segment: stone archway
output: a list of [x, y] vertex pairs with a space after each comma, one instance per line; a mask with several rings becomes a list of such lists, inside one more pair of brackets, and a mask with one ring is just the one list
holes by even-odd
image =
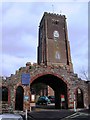
[[15, 103], [15, 110], [23, 110], [23, 100], [24, 94], [24, 90], [22, 86], [18, 86], [16, 90]]
[[46, 73], [42, 73], [44, 74], [39, 74], [33, 78], [32, 78], [30, 82], [30, 86], [32, 86], [34, 84], [40, 83], [40, 82], [50, 86], [54, 91], [55, 93], [55, 107], [56, 109], [61, 108], [61, 95], [64, 95], [65, 100], [64, 103], [64, 108], [68, 108], [68, 103], [67, 92], [68, 94], [67, 88], [67, 84], [65, 80], [64, 81], [63, 77], [56, 75], [58, 74]]
[[84, 108], [84, 107], [83, 94], [83, 92], [79, 87], [76, 92], [77, 104], [77, 108]]

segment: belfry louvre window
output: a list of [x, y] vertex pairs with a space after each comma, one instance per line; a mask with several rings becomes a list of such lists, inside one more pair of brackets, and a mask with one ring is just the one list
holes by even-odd
[[55, 25], [58, 25], [59, 24], [59, 20], [52, 19], [52, 23]]

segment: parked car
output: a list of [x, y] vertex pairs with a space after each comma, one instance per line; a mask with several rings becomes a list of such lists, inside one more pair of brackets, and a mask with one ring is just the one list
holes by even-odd
[[37, 101], [36, 104], [38, 105], [43, 104], [41, 105], [46, 104], [47, 105], [51, 103], [48, 97], [46, 96], [40, 96]]
[[50, 98], [51, 103], [55, 103], [55, 96], [48, 96], [49, 100]]
[[4, 113], [5, 114], [0, 114], [0, 120], [23, 120], [22, 116], [18, 114], [14, 114]]

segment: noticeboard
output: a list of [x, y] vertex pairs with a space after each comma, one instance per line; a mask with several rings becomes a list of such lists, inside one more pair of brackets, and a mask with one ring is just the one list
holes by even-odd
[[29, 96], [24, 96], [24, 100], [27, 101], [29, 100]]
[[30, 73], [22, 73], [21, 77], [21, 81], [23, 85], [29, 85], [30, 83]]
[[61, 95], [61, 101], [65, 101], [65, 96], [63, 95]]

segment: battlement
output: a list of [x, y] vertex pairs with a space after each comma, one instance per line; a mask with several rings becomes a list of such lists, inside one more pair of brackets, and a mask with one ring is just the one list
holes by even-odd
[[64, 15], [53, 13], [44, 12], [44, 15], [54, 16], [57, 17], [61, 17], [66, 18], [65, 15]]
[[43, 16], [40, 23], [41, 24], [45, 16], [46, 17], [54, 17], [58, 19], [62, 18], [60, 19], [66, 19], [66, 16], [61, 14], [52, 13], [44, 12]]

